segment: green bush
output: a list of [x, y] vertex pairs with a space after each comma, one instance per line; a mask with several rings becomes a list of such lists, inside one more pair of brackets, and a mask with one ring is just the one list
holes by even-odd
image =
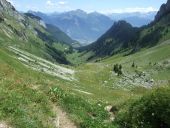
[[120, 112], [119, 113], [116, 119], [116, 121], [120, 126], [122, 128], [170, 128], [170, 89], [164, 88], [160, 88], [150, 93], [152, 94], [148, 94], [140, 99], [130, 104], [128, 108], [127, 109]]
[[114, 66], [113, 71], [118, 74], [118, 76], [122, 75], [123, 74], [122, 71], [122, 65], [120, 64], [121, 65], [117, 64], [115, 65]]

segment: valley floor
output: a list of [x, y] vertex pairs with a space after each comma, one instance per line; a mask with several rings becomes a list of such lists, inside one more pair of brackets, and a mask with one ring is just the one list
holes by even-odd
[[[8, 127], [25, 128], [23, 127], [32, 128], [41, 128], [45, 127], [52, 128], [58, 127], [65, 128], [74, 128], [79, 127], [84, 128], [103, 127], [114, 128], [118, 127], [112, 121], [116, 114], [115, 111], [111, 113], [105, 110], [108, 106], [119, 108], [130, 100], [137, 99], [151, 91], [151, 90], [160, 86], [169, 85], [170, 79], [170, 42], [169, 40], [159, 45], [148, 49], [144, 49], [137, 53], [125, 57], [124, 54], [119, 54], [96, 63], [88, 63], [73, 67], [55, 64], [14, 47], [8, 47], [8, 49], [0, 48], [0, 122], [0, 126]], [[122, 64], [123, 76], [118, 76], [113, 71], [114, 64]], [[133, 62], [137, 66], [132, 67]], [[111, 115], [113, 116], [111, 120]]]

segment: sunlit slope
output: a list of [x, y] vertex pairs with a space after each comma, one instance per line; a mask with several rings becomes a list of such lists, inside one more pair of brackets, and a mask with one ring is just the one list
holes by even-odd
[[[77, 74], [77, 75], [81, 82], [85, 86], [90, 90], [92, 91], [101, 92], [98, 90], [105, 92], [103, 88], [107, 88], [111, 90], [118, 89], [132, 89], [139, 86], [147, 88], [155, 87], [155, 86], [163, 84], [167, 84], [170, 79], [170, 75], [169, 77], [170, 71], [170, 41], [168, 40], [159, 45], [152, 48], [147, 49], [143, 49], [139, 52], [131, 55], [125, 56], [125, 53], [119, 54], [97, 63], [91, 63], [85, 64], [79, 67]], [[121, 64], [122, 66], [123, 75], [118, 77], [116, 73], [114, 73], [113, 68], [115, 64]], [[132, 67], [133, 61], [135, 65], [135, 67]], [[106, 90], [106, 92], [106, 96], [108, 92]]]
[[[26, 52], [15, 53], [17, 50], [5, 49], [0, 48], [0, 88], [2, 100], [1, 99], [0, 119], [10, 124], [19, 128], [26, 127], [54, 127], [54, 123], [50, 119], [55, 117], [55, 113], [52, 108], [56, 103], [62, 106], [70, 115], [72, 120], [74, 120], [77, 124], [86, 125], [89, 127], [103, 127], [104, 125], [115, 128], [116, 126], [111, 123], [105, 123], [105, 119], [109, 121], [109, 117], [104, 109], [105, 106], [111, 104], [119, 108], [122, 105], [127, 101], [131, 99], [137, 99], [151, 90], [151, 87], [155, 88], [159, 85], [169, 85], [170, 63], [169, 61], [170, 57], [170, 42], [169, 40], [151, 48], [147, 49], [143, 49], [139, 52], [135, 54], [127, 56], [123, 53], [96, 63], [89, 63], [74, 67], [66, 67], [72, 71], [74, 71], [73, 79], [65, 79], [65, 73], [55, 70], [55, 73], [59, 72], [60, 76], [59, 76], [47, 71], [51, 69], [62, 65], [55, 65], [53, 68], [53, 64], [33, 55], [31, 55]], [[122, 65], [123, 75], [118, 77], [113, 71], [113, 66], [118, 63]], [[32, 67], [35, 61], [36, 61], [38, 68], [44, 70], [34, 70]], [[94, 120], [88, 113], [96, 114], [97, 118]], [[132, 67], [133, 62], [135, 63], [136, 67]], [[33, 62], [29, 61], [31, 59], [35, 59]], [[64, 91], [57, 89], [61, 87]], [[45, 65], [41, 64], [42, 61]], [[144, 75], [138, 75], [142, 73]], [[100, 105], [95, 105], [100, 103]], [[74, 108], [79, 108], [78, 110]], [[103, 114], [106, 116], [101, 116]]]
[[[0, 41], [1, 47], [6, 47], [11, 46], [11, 45], [22, 49], [36, 55], [49, 60], [60, 63], [65, 64], [71, 64], [67, 61], [66, 57], [66, 53], [72, 52], [71, 47], [72, 43], [74, 43], [74, 41], [59, 29], [57, 27], [53, 27], [44, 23], [41, 18], [38, 17], [28, 13], [24, 14], [17, 11], [10, 3], [5, 0], [1, 0], [0, 3], [1, 8], [0, 15]], [[56, 48], [56, 46], [60, 46], [60, 48]]]
[[110, 57], [117, 54], [117, 53], [121, 53], [123, 51], [128, 51], [130, 55], [131, 54], [138, 52], [142, 49], [145, 48], [149, 48], [157, 45], [169, 39], [170, 39], [170, 27], [169, 23], [170, 19], [170, 1], [168, 0], [167, 3], [162, 5], [159, 10], [155, 17], [155, 19], [149, 24], [145, 26], [138, 28], [133, 27], [128, 23], [124, 21], [121, 21], [115, 22], [113, 26], [95, 42], [88, 46], [81, 48], [82, 52], [83, 51], [87, 53], [82, 56], [86, 56], [90, 53], [92, 54], [88, 56], [87, 60], [94, 60], [107, 57]]

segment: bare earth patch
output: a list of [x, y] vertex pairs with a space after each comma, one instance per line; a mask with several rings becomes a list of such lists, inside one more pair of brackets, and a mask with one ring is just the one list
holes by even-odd
[[4, 122], [0, 122], [0, 128], [12, 128], [9, 126]]
[[64, 112], [59, 106], [55, 106], [54, 105], [53, 110], [56, 114], [56, 118], [54, 120], [54, 125], [55, 123], [56, 128], [77, 128], [77, 127], [69, 118], [66, 112]]
[[77, 89], [72, 89], [81, 93], [83, 93], [89, 95], [94, 95], [92, 93], [84, 91]]

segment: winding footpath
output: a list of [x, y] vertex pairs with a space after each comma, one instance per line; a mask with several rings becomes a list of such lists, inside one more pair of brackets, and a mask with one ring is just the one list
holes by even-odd
[[70, 120], [66, 112], [65, 112], [58, 106], [53, 106], [53, 110], [56, 114], [56, 118], [54, 119], [54, 123], [56, 127], [57, 128], [76, 128], [78, 127], [74, 124], [76, 123], [72, 123], [74, 122]]

